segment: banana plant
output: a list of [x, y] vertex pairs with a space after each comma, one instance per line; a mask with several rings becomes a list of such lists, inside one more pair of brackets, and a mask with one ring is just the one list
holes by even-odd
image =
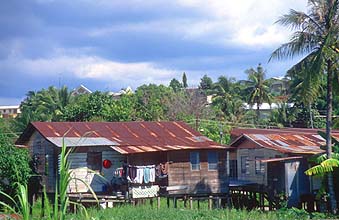
[[[305, 171], [305, 174], [310, 176], [313, 175], [323, 175], [329, 172], [333, 172], [335, 167], [339, 167], [339, 141], [332, 136], [331, 139], [332, 139], [332, 143], [334, 143], [333, 148], [332, 158], [327, 158], [327, 157], [326, 153], [317, 154], [310, 158], [309, 161], [318, 164], [314, 166]], [[326, 135], [325, 132], [319, 131], [317, 133], [325, 139]], [[321, 146], [321, 149], [325, 149], [327, 147], [325, 146]]]

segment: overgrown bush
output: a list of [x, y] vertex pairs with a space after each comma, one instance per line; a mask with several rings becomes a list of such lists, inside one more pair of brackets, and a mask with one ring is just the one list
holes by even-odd
[[23, 184], [23, 185], [27, 184], [31, 170], [29, 164], [29, 156], [28, 151], [29, 150], [15, 147], [10, 138], [0, 130], [0, 191], [6, 192], [8, 194], [13, 195], [16, 193], [17, 183]]

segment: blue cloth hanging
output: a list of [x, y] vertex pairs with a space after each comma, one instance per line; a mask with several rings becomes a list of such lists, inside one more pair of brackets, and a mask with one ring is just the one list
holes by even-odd
[[144, 170], [144, 183], [149, 183], [150, 179], [150, 168], [149, 167], [145, 167]]

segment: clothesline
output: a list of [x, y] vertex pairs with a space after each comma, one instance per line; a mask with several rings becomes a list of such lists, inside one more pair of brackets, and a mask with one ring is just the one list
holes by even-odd
[[140, 184], [145, 183], [151, 183], [155, 182], [156, 178], [162, 178], [167, 177], [168, 167], [168, 163], [161, 163], [157, 165], [148, 165], [138, 166], [130, 165], [126, 165], [115, 170], [115, 176], [125, 178], [131, 183], [136, 183]]

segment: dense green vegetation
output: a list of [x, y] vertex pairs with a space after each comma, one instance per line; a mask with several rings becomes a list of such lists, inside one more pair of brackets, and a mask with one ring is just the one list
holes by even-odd
[[[5, 127], [5, 124], [0, 117], [0, 191], [4, 191], [8, 194], [13, 195], [16, 193], [17, 183], [26, 184], [28, 181], [31, 170], [28, 162], [30, 161], [27, 149], [18, 148], [14, 146], [12, 135], [9, 128]], [[0, 198], [1, 201], [1, 195]]]
[[[300, 220], [313, 218], [317, 219], [322, 218], [330, 218], [323, 214], [315, 213], [311, 215], [304, 211], [296, 209], [273, 212], [268, 212], [252, 211], [229, 209], [231, 210], [224, 209], [210, 210], [204, 209], [196, 210], [168, 208], [162, 208], [158, 209], [147, 206], [141, 206], [135, 207], [127, 205], [128, 206], [123, 206], [102, 210], [93, 209], [89, 211], [89, 215], [92, 220], [123, 220], [127, 219], [134, 220], [176, 220], [180, 219], [195, 220], [209, 220], [213, 219], [228, 220], [246, 219], [257, 220], [289, 220], [300, 219]], [[83, 219], [81, 215], [70, 215], [68, 219], [78, 220]]]
[[[248, 80], [239, 80], [221, 75], [215, 82], [206, 74], [201, 79], [199, 86], [195, 88], [187, 86], [187, 73], [183, 74], [182, 81], [173, 78], [168, 86], [151, 84], [138, 87], [135, 92], [122, 95], [118, 98], [114, 98], [111, 94], [99, 91], [89, 94], [74, 96], [70, 90], [65, 86], [61, 88], [51, 87], [37, 91], [29, 91], [26, 98], [20, 105], [22, 114], [13, 121], [0, 122], [0, 126], [6, 126], [16, 133], [21, 133], [30, 121], [133, 121], [144, 120], [148, 121], [161, 120], [184, 120], [199, 130], [207, 127], [212, 129], [209, 134], [213, 133], [212, 137], [215, 141], [220, 141], [220, 127], [229, 126], [238, 126], [265, 127], [269, 126], [286, 127], [306, 127], [325, 128], [325, 119], [318, 116], [325, 111], [326, 105], [324, 101], [325, 91], [319, 90], [320, 96], [314, 98], [314, 102], [310, 103], [304, 99], [298, 85], [302, 82], [302, 75], [295, 73], [295, 69], [290, 71], [284, 81], [265, 78], [266, 71], [260, 64], [255, 68], [250, 68], [245, 71], [248, 75]], [[270, 114], [259, 113], [259, 109], [247, 109], [244, 104], [257, 106], [265, 102], [278, 104], [277, 109], [272, 109]], [[334, 103], [334, 111], [339, 113], [339, 99], [335, 98]], [[277, 90], [273, 87], [278, 83], [281, 88]], [[221, 129], [223, 133], [225, 129]]]
[[[299, 220], [308, 219], [335, 219], [335, 216], [321, 213], [307, 213], [306, 211], [298, 209], [283, 209], [272, 212], [264, 212], [256, 210], [251, 211], [231, 209], [218, 209], [208, 210], [207, 202], [200, 202], [200, 209], [197, 209], [196, 203], [192, 204], [194, 209], [184, 208], [182, 203], [178, 203], [178, 208], [172, 208], [174, 207], [167, 208], [165, 199], [161, 201], [161, 208], [157, 209], [155, 203], [153, 207], [148, 203], [136, 206], [128, 205], [115, 206], [114, 208], [100, 209], [93, 207], [87, 209], [87, 212], [81, 212], [76, 214], [70, 213], [66, 216], [66, 220], [123, 220], [127, 219], [146, 220], [176, 220], [180, 219], [195, 220], [208, 220], [212, 219], [229, 220], [237, 219], [266, 220], [290, 220], [301, 219]], [[32, 220], [41, 219], [41, 200], [39, 200], [34, 204], [32, 216], [30, 216]]]

